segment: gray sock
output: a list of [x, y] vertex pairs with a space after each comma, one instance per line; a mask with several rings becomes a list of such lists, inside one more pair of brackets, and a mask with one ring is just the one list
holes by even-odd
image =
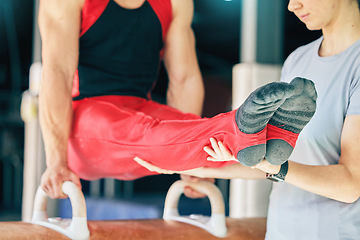
[[[311, 119], [315, 112], [317, 95], [315, 87], [313, 82], [307, 79], [298, 77], [293, 79], [290, 84], [290, 85], [294, 86], [295, 91], [294, 95], [286, 100], [277, 110], [271, 118], [269, 124], [288, 131], [292, 133], [299, 134], [305, 126]], [[279, 165], [287, 161], [293, 151], [293, 147], [279, 136], [279, 139], [266, 140], [266, 152], [265, 159], [274, 165]], [[269, 133], [269, 127], [268, 129], [268, 135]]]
[[[235, 120], [240, 131], [246, 134], [254, 134], [260, 132], [266, 127], [269, 120], [280, 105], [284, 103], [287, 98], [291, 97], [294, 93], [294, 87], [288, 83], [280, 82], [273, 82], [254, 90], [236, 112]], [[253, 145], [249, 146], [244, 146], [244, 148], [237, 153], [237, 158], [239, 162], [246, 166], [253, 166], [263, 160], [265, 156], [266, 147], [265, 143], [267, 139], [264, 139], [264, 144]]]

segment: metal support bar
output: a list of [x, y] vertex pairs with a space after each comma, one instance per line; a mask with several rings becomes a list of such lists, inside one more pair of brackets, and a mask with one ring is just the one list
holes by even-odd
[[258, 0], [242, 0], [242, 7], [241, 30], [241, 37], [240, 35], [241, 43], [240, 54], [241, 58], [241, 62], [256, 62], [256, 56], [257, 34], [257, 6]]

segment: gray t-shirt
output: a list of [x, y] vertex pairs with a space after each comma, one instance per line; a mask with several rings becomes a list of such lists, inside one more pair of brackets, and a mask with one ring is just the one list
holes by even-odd
[[[285, 62], [283, 67], [281, 81], [289, 82], [295, 77], [304, 77], [314, 81], [318, 95], [316, 114], [300, 134], [298, 141], [290, 160], [309, 165], [323, 165], [338, 164], [341, 152], [341, 147], [340, 143], [343, 124], [346, 116], [351, 115], [360, 115], [360, 40], [340, 54], [328, 57], [321, 57], [317, 54], [323, 39], [322, 37], [315, 41], [299, 48], [291, 54]], [[306, 191], [287, 183], [275, 183], [270, 198], [266, 239], [271, 240], [341, 240], [360, 239], [360, 199], [352, 204], [348, 204], [326, 198]]]

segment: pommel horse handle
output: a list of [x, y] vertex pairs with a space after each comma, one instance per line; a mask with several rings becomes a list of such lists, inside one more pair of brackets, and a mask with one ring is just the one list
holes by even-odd
[[[197, 226], [202, 228], [206, 230], [212, 234], [218, 237], [225, 237], [227, 233], [225, 213], [225, 209], [223, 197], [219, 189], [213, 184], [209, 182], [205, 181], [200, 181], [196, 183], [191, 183], [178, 180], [171, 186], [168, 192], [165, 200], [165, 204], [163, 218], [165, 220], [171, 220], [183, 222]], [[210, 201], [211, 207], [211, 216], [210, 218], [206, 216], [198, 215], [180, 216], [178, 210], [178, 202], [180, 197], [184, 190], [184, 186], [189, 186], [195, 190], [207, 195]]]
[[69, 181], [65, 181], [62, 186], [63, 193], [69, 196], [72, 207], [72, 211], [73, 215], [72, 219], [48, 218], [47, 211], [47, 202], [48, 196], [39, 185], [35, 196], [33, 216], [32, 219], [32, 223], [44, 226], [50, 228], [63, 234], [72, 239], [80, 240], [84, 240], [89, 239], [89, 231], [87, 223], [87, 219], [86, 206], [85, 199], [81, 190], [73, 183]]

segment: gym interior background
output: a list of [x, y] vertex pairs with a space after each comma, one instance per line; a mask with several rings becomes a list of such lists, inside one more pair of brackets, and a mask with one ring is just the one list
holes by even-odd
[[[21, 94], [29, 88], [29, 69], [32, 63], [35, 7], [34, 1], [10, 0], [0, 0], [0, 221], [21, 220], [22, 185], [23, 181], [24, 125], [20, 115]], [[193, 27], [196, 38], [196, 48], [199, 62], [205, 84], [206, 94], [203, 112], [203, 117], [211, 117], [219, 113], [231, 110], [232, 89], [232, 69], [234, 65], [240, 62], [241, 20], [241, 0], [194, 0], [195, 8]], [[256, 61], [260, 63], [282, 64], [290, 52], [300, 45], [304, 44], [320, 36], [320, 32], [309, 32], [301, 22], [291, 13], [287, 11], [287, 0], [278, 0], [284, 4], [274, 12], [271, 7], [272, 1], [264, 0], [258, 0], [258, 49]], [[143, 178], [125, 184], [121, 181], [116, 181], [116, 186], [121, 189], [111, 201], [124, 203], [127, 207], [131, 203], [139, 203], [133, 207], [141, 210], [141, 206], [150, 206], [155, 209], [161, 209], [167, 190], [175, 180], [179, 179], [179, 175], [162, 175]], [[272, 48], [267, 48], [269, 40], [264, 36], [274, 30], [267, 18], [272, 18], [275, 13], [281, 18], [282, 25], [278, 28], [281, 32], [281, 38], [274, 41], [281, 41], [281, 48], [275, 55]], [[162, 67], [156, 88], [154, 89], [153, 98], [164, 103], [167, 81], [166, 71]], [[202, 208], [204, 200], [194, 200], [188, 207]], [[88, 182], [83, 181], [83, 189], [85, 196], [89, 193]], [[226, 201], [228, 197], [227, 191], [223, 192]], [[102, 193], [103, 189], [100, 189], [100, 198]]]

